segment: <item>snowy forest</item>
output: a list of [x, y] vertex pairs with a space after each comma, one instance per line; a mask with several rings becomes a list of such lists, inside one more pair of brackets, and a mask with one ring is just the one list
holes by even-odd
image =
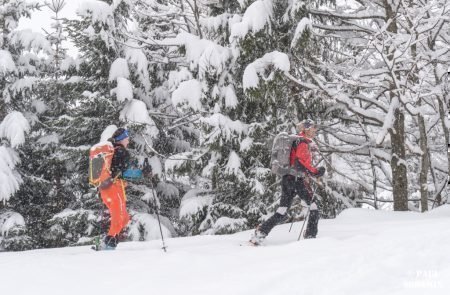
[[[311, 118], [321, 127], [315, 140], [315, 165], [326, 167], [326, 174], [315, 192], [319, 197], [322, 218], [333, 218], [346, 208], [360, 207], [384, 210], [425, 212], [450, 202], [447, 186], [450, 167], [448, 116], [449, 100], [448, 70], [450, 65], [450, 0], [81, 0], [74, 19], [62, 18], [65, 0], [32, 1], [0, 0], [0, 252], [91, 244], [93, 238], [105, 231], [106, 209], [88, 180], [89, 148], [108, 138], [117, 127], [126, 127], [131, 133], [130, 151], [138, 167], [147, 157], [153, 169], [153, 178], [147, 183], [128, 183], [127, 205], [131, 218], [126, 235], [128, 240], [143, 241], [160, 238], [155, 212], [159, 208], [164, 234], [171, 237], [205, 234], [227, 234], [254, 228], [275, 210], [281, 192], [279, 178], [270, 171], [270, 157], [273, 138], [282, 131], [296, 133], [296, 123]], [[31, 17], [38, 10], [47, 10], [53, 21], [51, 30], [18, 28], [19, 19]], [[68, 41], [79, 51], [77, 56], [68, 55]]]

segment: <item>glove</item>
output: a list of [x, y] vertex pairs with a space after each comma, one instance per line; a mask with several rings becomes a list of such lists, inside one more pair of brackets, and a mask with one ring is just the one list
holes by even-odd
[[133, 181], [134, 180], [138, 180], [142, 178], [142, 171], [139, 169], [126, 169], [122, 174], [122, 175], [124, 179]]
[[322, 177], [324, 175], [326, 170], [325, 171], [325, 167], [319, 167], [317, 170], [319, 171], [314, 175], [317, 177]]
[[152, 168], [148, 161], [148, 158], [145, 158], [144, 160], [142, 172], [145, 177], [147, 177], [151, 178], [152, 176]]

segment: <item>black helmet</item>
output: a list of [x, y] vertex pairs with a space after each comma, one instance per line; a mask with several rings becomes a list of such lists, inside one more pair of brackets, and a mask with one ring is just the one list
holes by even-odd
[[316, 128], [317, 126], [317, 125], [313, 120], [309, 119], [306, 119], [302, 121], [296, 126], [301, 130], [307, 130], [311, 128]]

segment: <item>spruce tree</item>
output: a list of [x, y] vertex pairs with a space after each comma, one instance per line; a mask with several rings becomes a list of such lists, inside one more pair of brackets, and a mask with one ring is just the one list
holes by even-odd
[[[196, 88], [200, 90], [201, 109], [192, 102], [196, 99], [178, 96], [178, 90], [173, 92], [172, 99], [178, 102], [185, 102], [185, 106], [206, 116], [200, 122], [204, 138], [196, 152], [202, 156], [194, 166], [187, 161], [177, 167], [194, 169], [194, 174], [203, 176], [203, 188], [194, 190], [197, 194], [197, 209], [188, 213], [183, 207], [184, 200], [189, 208], [196, 200], [194, 193], [182, 200], [182, 210], [193, 232], [228, 233], [256, 226], [276, 205], [280, 192], [276, 178], [269, 172], [271, 141], [280, 131], [295, 132], [295, 124], [308, 117], [321, 124], [327, 117], [325, 111], [332, 100], [321, 99], [316, 92], [298, 85], [296, 77], [312, 81], [310, 74], [302, 69], [306, 59], [315, 59], [320, 54], [311, 39], [306, 8], [297, 1], [242, 1], [240, 5], [219, 1], [209, 5], [208, 9], [203, 10], [204, 15], [201, 21], [204, 39], [183, 36], [181, 44], [185, 48], [193, 79], [180, 85], [180, 92]], [[332, 216], [344, 207], [353, 205], [344, 196], [345, 205], [330, 195], [330, 191], [321, 191], [326, 216]], [[205, 49], [196, 51], [198, 58], [194, 61], [191, 48], [202, 48], [201, 43]], [[209, 42], [217, 44], [208, 46]]]
[[32, 176], [22, 169], [28, 164], [26, 155], [29, 145], [29, 135], [32, 127], [35, 123], [35, 106], [38, 102], [33, 94], [39, 76], [42, 70], [43, 62], [39, 55], [51, 53], [51, 46], [43, 35], [27, 30], [18, 30], [17, 25], [21, 17], [30, 17], [32, 11], [39, 8], [39, 4], [22, 1], [3, 1], [0, 16], [0, 105], [0, 136], [2, 152], [0, 154], [0, 171], [2, 187], [0, 191], [0, 226], [2, 230], [0, 234], [0, 249], [11, 250], [20, 250], [32, 248], [35, 242], [32, 236], [33, 226], [33, 218], [27, 214], [27, 207], [19, 205], [23, 197], [17, 192], [23, 190]]

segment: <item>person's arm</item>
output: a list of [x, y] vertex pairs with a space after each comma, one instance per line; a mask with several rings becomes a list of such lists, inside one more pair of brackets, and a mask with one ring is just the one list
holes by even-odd
[[296, 158], [300, 163], [304, 167], [311, 173], [315, 175], [316, 173], [317, 175], [318, 171], [315, 167], [312, 166], [311, 159], [311, 155], [309, 151], [308, 144], [305, 142], [300, 142], [296, 150]]
[[151, 178], [152, 176], [152, 167], [149, 163], [148, 158], [145, 158], [143, 163], [143, 167], [142, 172], [145, 177], [147, 177]]
[[130, 160], [130, 155], [128, 151], [123, 147], [118, 146], [115, 150], [115, 152], [112, 160], [111, 169], [111, 174], [113, 178], [119, 176], [119, 177], [128, 169]]

